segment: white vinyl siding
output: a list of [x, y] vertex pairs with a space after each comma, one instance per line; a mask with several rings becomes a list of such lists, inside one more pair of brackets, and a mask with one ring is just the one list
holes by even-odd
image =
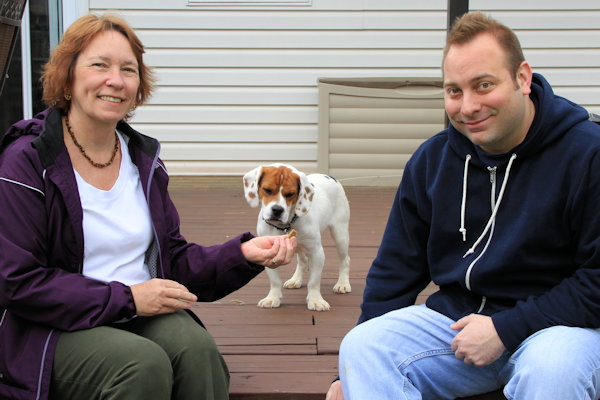
[[[132, 121], [133, 128], [160, 140], [163, 147], [161, 155], [171, 174], [241, 175], [261, 164], [285, 161], [308, 173], [317, 172], [319, 98], [317, 78], [356, 78], [441, 77], [440, 65], [446, 30], [446, 0], [312, 0], [311, 5], [205, 5], [184, 0], [89, 0], [89, 10], [95, 14], [114, 9], [133, 25], [146, 47], [145, 62], [155, 68], [159, 79], [158, 86], [150, 104], [137, 110]], [[575, 0], [568, 2], [553, 0], [504, 1], [470, 0], [471, 10], [482, 9], [514, 29], [521, 40], [526, 57], [535, 71], [543, 74], [554, 87], [556, 93], [582, 105], [592, 112], [600, 114], [600, 2], [596, 0]]]

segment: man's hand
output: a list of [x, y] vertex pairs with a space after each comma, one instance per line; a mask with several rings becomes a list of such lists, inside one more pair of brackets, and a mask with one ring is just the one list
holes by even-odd
[[344, 399], [341, 382], [342, 381], [338, 380], [334, 382], [331, 385], [326, 397], [326, 400], [344, 400]]
[[493, 323], [491, 317], [475, 314], [471, 314], [459, 320], [449, 327], [454, 330], [462, 330], [455, 337], [451, 345], [457, 359], [462, 360], [468, 365], [474, 365], [480, 368], [488, 365], [497, 360], [503, 353], [506, 349], [498, 335]]
[[191, 302], [197, 301], [197, 297], [193, 294], [184, 286], [175, 281], [164, 279], [156, 279], [156, 278], [142, 283], [130, 286], [136, 307], [136, 312], [138, 316], [153, 316], [163, 314], [173, 313], [180, 309], [191, 309]]

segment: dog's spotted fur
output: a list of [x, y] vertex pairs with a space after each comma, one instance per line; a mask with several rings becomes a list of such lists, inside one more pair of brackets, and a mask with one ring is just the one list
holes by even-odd
[[261, 206], [257, 226], [258, 236], [277, 235], [295, 228], [298, 242], [297, 252], [298, 264], [293, 277], [282, 285], [279, 269], [266, 269], [272, 285], [268, 296], [258, 303], [258, 307], [269, 308], [279, 307], [282, 299], [282, 288], [301, 288], [304, 272], [309, 271], [307, 303], [309, 309], [321, 311], [330, 309], [329, 305], [322, 297], [320, 291], [320, 281], [325, 258], [321, 240], [321, 232], [329, 227], [336, 244], [339, 260], [339, 279], [333, 290], [336, 293], [347, 293], [351, 291], [349, 280], [349, 258], [348, 254], [349, 240], [348, 228], [350, 215], [348, 202], [341, 184], [328, 175], [316, 174], [308, 176], [289, 165], [279, 164], [259, 167], [247, 173], [243, 180], [246, 199], [253, 208]]

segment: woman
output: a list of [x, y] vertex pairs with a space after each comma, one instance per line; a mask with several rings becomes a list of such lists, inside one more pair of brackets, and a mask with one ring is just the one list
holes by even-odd
[[0, 396], [18, 399], [228, 399], [228, 370], [213, 340], [190, 310], [192, 301], [213, 301], [239, 289], [266, 267], [290, 263], [296, 244], [295, 238], [275, 237], [254, 238], [248, 232], [220, 246], [204, 247], [186, 242], [179, 232], [179, 218], [167, 190], [168, 176], [159, 157], [159, 142], [137, 132], [124, 122], [137, 105], [145, 104], [152, 90], [153, 77], [142, 61], [143, 46], [127, 23], [118, 17], [86, 15], [75, 22], [65, 33], [44, 71], [44, 99], [51, 107], [31, 120], [15, 123], [1, 140], [0, 171], [0, 285]]

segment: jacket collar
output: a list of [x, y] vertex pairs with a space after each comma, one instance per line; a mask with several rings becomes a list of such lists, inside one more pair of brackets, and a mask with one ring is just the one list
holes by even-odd
[[[10, 128], [3, 140], [3, 144], [13, 140], [24, 132], [38, 134], [37, 138], [33, 140], [32, 145], [38, 150], [42, 163], [45, 168], [54, 163], [64, 148], [63, 132], [62, 127], [62, 116], [60, 111], [56, 109], [48, 109], [39, 114], [32, 120], [26, 121], [22, 121]], [[120, 122], [116, 125], [118, 130], [129, 137], [130, 143], [137, 147], [151, 159], [155, 158], [159, 148], [159, 144], [157, 140], [142, 134], [131, 128], [127, 123]], [[33, 129], [26, 129], [26, 126], [32, 126]]]

